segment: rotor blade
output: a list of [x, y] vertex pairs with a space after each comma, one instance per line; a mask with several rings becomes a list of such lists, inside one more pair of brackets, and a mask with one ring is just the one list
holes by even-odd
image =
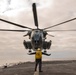
[[61, 31], [63, 32], [66, 31], [64, 32], [69, 31], [76, 31], [76, 29], [72, 29], [70, 30], [45, 30], [48, 32], [61, 32]]
[[25, 26], [24, 26], [11, 22], [0, 18], [0, 22], [1, 21], [14, 25], [22, 28], [33, 29]]
[[54, 36], [47, 33], [47, 35], [51, 36], [52, 37], [56, 37]]
[[10, 31], [17, 32], [21, 32], [30, 31], [28, 30], [16, 30], [4, 29], [0, 29], [0, 31]]
[[76, 18], [74, 18], [69, 20], [56, 24], [43, 29], [44, 30], [55, 27], [61, 25], [65, 23], [67, 23], [71, 21], [76, 20]]
[[32, 7], [33, 13], [35, 26], [37, 26], [38, 29], [38, 20], [37, 15], [36, 4], [34, 3], [33, 2]]

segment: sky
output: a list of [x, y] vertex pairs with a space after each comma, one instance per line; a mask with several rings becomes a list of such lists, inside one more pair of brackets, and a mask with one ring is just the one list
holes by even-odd
[[[33, 16], [32, 9], [32, 3], [35, 2], [37, 3], [37, 10], [38, 16], [39, 28], [43, 28], [54, 25], [55, 24], [71, 19], [75, 17], [76, 17], [76, 0], [0, 0], [0, 18], [2, 18], [19, 24], [30, 27], [35, 28]], [[0, 31], [0, 65], [3, 65], [7, 63], [9, 64], [10, 63], [24, 62], [29, 61], [34, 61], [34, 55], [32, 56], [27, 55], [28, 51], [28, 50], [25, 49], [23, 45], [23, 40], [29, 40], [28, 37], [23, 37], [24, 34], [26, 34], [26, 31], [25, 33], [19, 32], [4, 32]], [[49, 34], [53, 35], [56, 37], [51, 37], [47, 36], [47, 40], [52, 40], [52, 44], [51, 49], [46, 52], [51, 53], [51, 56], [48, 57], [43, 55], [43, 60], [52, 60], [76, 60], [76, 32], [71, 31], [69, 32], [49, 32]], [[50, 30], [63, 30], [76, 29], [76, 20], [73, 21], [53, 28]], [[18, 27], [17, 27], [10, 24], [5, 23], [1, 21], [0, 22], [0, 28], [3, 29], [23, 29]]]

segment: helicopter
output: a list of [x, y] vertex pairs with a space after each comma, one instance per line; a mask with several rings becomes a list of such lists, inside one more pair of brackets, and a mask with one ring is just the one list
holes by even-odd
[[[31, 41], [27, 41], [25, 40], [24, 39], [23, 44], [25, 48], [25, 49], [29, 49], [29, 52], [33, 51], [31, 50], [36, 51], [37, 49], [38, 48], [39, 48], [45, 52], [46, 54], [47, 50], [49, 50], [50, 49], [52, 44], [52, 40], [46, 41], [47, 38], [46, 37], [47, 35], [51, 35], [49, 36], [54, 37], [53, 35], [48, 34], [48, 32], [57, 31], [76, 31], [75, 29], [73, 30], [74, 29], [70, 30], [47, 30], [54, 27], [59, 26], [63, 24], [67, 23], [71, 21], [76, 20], [76, 17], [62, 22], [48, 27], [41, 29], [39, 28], [38, 21], [37, 12], [36, 7], [36, 3], [33, 3], [32, 5], [32, 9], [33, 13], [35, 26], [38, 28], [35, 29], [25, 26], [9, 21], [5, 20], [0, 18], [0, 21], [2, 21], [10, 24], [18, 27], [23, 28], [23, 30], [16, 30], [4, 29], [0, 29], [0, 31], [7, 31], [20, 32], [26, 32], [28, 33], [24, 35], [24, 37], [27, 36], [29, 36], [29, 40]], [[25, 31], [24, 29], [25, 27]], [[28, 29], [28, 30], [27, 31], [27, 29]]]

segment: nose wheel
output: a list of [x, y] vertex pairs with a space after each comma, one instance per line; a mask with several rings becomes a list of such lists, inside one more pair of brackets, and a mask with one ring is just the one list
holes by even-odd
[[30, 48], [29, 53], [31, 53], [32, 52]]
[[45, 48], [44, 53], [47, 53], [46, 49]]

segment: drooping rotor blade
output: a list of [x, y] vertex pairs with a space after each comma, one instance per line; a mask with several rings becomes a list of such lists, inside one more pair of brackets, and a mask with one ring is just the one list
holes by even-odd
[[0, 29], [0, 31], [10, 31], [17, 32], [21, 32], [30, 31], [28, 30], [16, 30], [4, 29]]
[[22, 25], [11, 22], [0, 18], [0, 22], [1, 21], [14, 25], [22, 28], [33, 29]]
[[35, 26], [37, 26], [38, 29], [38, 20], [37, 15], [36, 4], [34, 3], [33, 2], [32, 7], [33, 13]]
[[51, 36], [52, 37], [56, 37], [54, 36], [47, 33], [47, 35]]
[[56, 24], [43, 29], [44, 30], [55, 27], [61, 25], [65, 23], [67, 23], [71, 21], [76, 20], [76, 16], [75, 18], [69, 20]]
[[45, 30], [48, 32], [61, 32], [72, 31], [76, 31], [76, 29], [72, 29], [70, 30]]

